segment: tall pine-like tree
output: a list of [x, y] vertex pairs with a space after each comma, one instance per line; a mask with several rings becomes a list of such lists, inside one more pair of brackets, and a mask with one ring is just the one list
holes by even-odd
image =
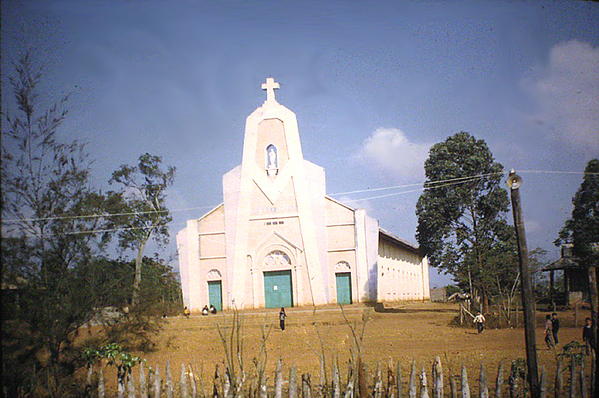
[[123, 189], [119, 192], [108, 196], [120, 198], [114, 202], [113, 212], [121, 215], [112, 219], [119, 228], [117, 233], [119, 247], [124, 250], [128, 249], [136, 251], [135, 266], [135, 275], [132, 300], [134, 307], [139, 303], [139, 299], [142, 276], [143, 259], [146, 246], [150, 238], [162, 246], [167, 245], [169, 238], [168, 224], [172, 219], [166, 205], [166, 189], [173, 184], [176, 169], [170, 166], [163, 170], [161, 157], [146, 153], [140, 156], [137, 166], [123, 165], [113, 173], [109, 183], [119, 183]]

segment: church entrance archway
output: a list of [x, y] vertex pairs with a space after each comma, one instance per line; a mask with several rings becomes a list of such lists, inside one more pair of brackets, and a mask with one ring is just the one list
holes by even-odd
[[293, 307], [292, 281], [291, 270], [283, 270], [281, 271], [276, 271], [264, 272], [265, 307], [269, 308]]
[[336, 279], [337, 303], [340, 304], [352, 304], [351, 281], [351, 274], [352, 273], [348, 272], [335, 273]]
[[213, 305], [218, 311], [222, 311], [222, 285], [220, 280], [218, 281], [208, 281], [209, 305]]

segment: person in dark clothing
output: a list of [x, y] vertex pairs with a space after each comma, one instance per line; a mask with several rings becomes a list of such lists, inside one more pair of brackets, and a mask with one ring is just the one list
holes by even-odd
[[211, 314], [215, 314], [217, 313], [217, 309], [213, 306], [215, 305], [213, 305], [211, 303], [210, 308], [209, 310]]
[[583, 332], [582, 336], [585, 343], [586, 355], [590, 355], [591, 350], [595, 351], [595, 339], [594, 326], [591, 318], [586, 317], [585, 321], [586, 323], [583, 328]]
[[551, 349], [551, 348], [555, 349], [555, 345], [553, 341], [552, 326], [551, 315], [547, 314], [546, 316], [545, 331], [544, 329], [545, 338], [545, 342], [549, 349]]
[[281, 330], [285, 330], [285, 322], [286, 316], [285, 309], [282, 307], [279, 313], [280, 326]]
[[552, 315], [552, 332], [555, 345], [559, 343], [558, 335], [558, 333], [560, 326], [560, 322], [558, 318], [556, 313], [554, 312]]

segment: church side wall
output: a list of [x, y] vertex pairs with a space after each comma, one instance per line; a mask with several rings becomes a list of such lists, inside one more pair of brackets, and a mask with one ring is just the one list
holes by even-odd
[[428, 287], [428, 267], [423, 266], [428, 263], [416, 252], [394, 244], [386, 239], [379, 239], [379, 246], [378, 273], [378, 301], [387, 301], [422, 300], [431, 298]]

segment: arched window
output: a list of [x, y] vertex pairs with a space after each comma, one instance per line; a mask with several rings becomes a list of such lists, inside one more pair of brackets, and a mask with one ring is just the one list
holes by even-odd
[[351, 268], [348, 262], [344, 261], [339, 261], [335, 266], [335, 272], [347, 272], [351, 270]]
[[267, 255], [264, 260], [264, 265], [270, 268], [287, 267], [291, 266], [291, 260], [287, 254], [279, 250], [274, 250]]
[[220, 280], [222, 279], [222, 275], [219, 270], [215, 269], [212, 269], [208, 271], [207, 276], [207, 280]]

